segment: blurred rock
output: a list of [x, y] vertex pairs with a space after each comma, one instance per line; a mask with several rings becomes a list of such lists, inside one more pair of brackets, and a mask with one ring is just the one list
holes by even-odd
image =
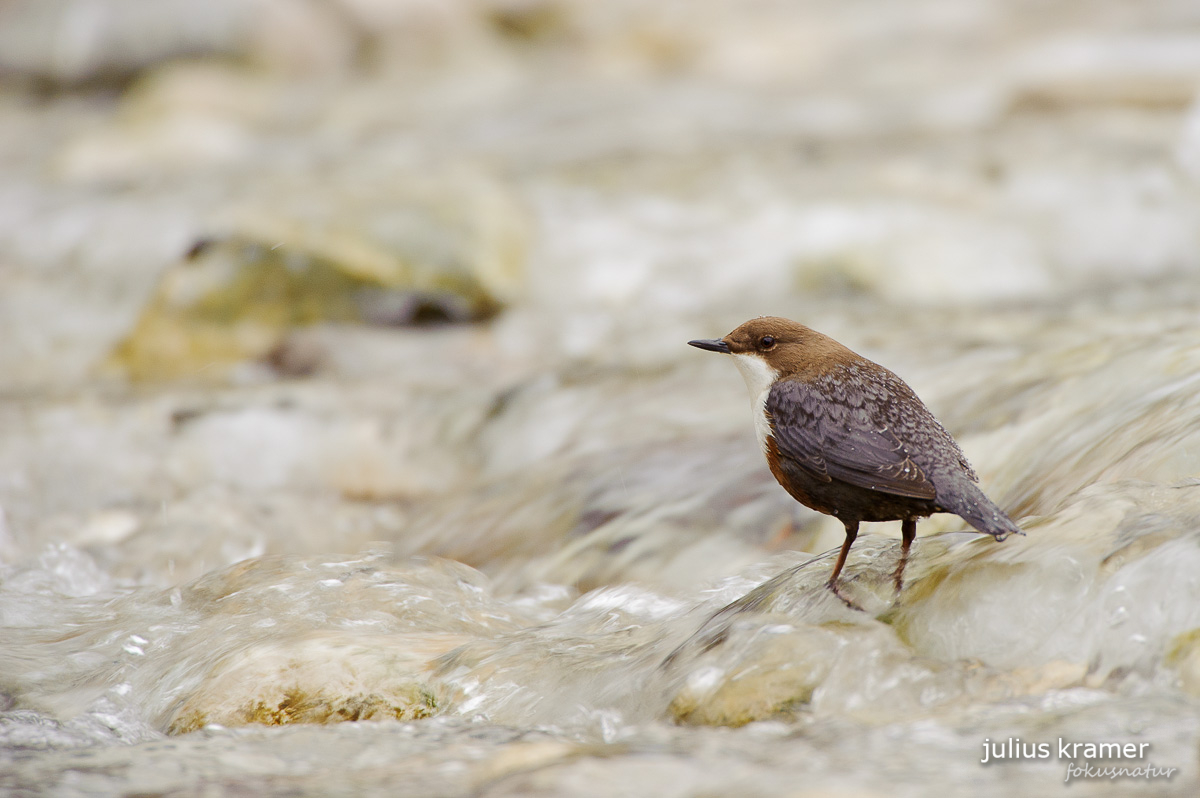
[[220, 665], [198, 690], [193, 692], [167, 723], [170, 734], [184, 734], [211, 723], [234, 727], [251, 723], [270, 725], [376, 720], [418, 720], [440, 713], [449, 701], [451, 690], [428, 676], [426, 663], [463, 641], [451, 635], [390, 637], [322, 633], [276, 643], [263, 643]]
[[10, 0], [0, 5], [0, 73], [55, 86], [125, 82], [142, 70], [164, 61], [197, 56], [228, 56], [245, 58], [291, 74], [341, 69], [351, 63], [358, 45], [354, 30], [328, 3], [281, 0], [216, 0], [199, 5], [181, 0]]
[[479, 4], [488, 21], [502, 34], [515, 40], [527, 42], [537, 42], [563, 35], [568, 15], [567, 3], [560, 0], [481, 0]]
[[888, 207], [816, 207], [797, 214], [797, 227], [808, 235], [797, 234], [796, 282], [800, 287], [828, 289], [840, 285], [897, 301], [924, 304], [1013, 299], [1042, 293], [1052, 284], [1051, 271], [1029, 236], [1011, 226], [981, 222], [942, 207], [911, 204]]
[[1165, 35], [1161, 32], [1153, 35], [1070, 35], [1052, 39], [1030, 48], [1016, 60], [1014, 92], [1016, 104], [1053, 108], [1081, 104], [1184, 107], [1191, 101], [1200, 85], [1200, 36], [1181, 31]]
[[212, 382], [228, 378], [236, 365], [263, 360], [285, 365], [280, 348], [290, 329], [326, 322], [383, 324], [401, 326], [437, 322], [463, 323], [488, 319], [516, 294], [524, 268], [525, 227], [523, 217], [510, 198], [485, 181], [450, 181], [414, 186], [407, 193], [380, 186], [344, 189], [350, 194], [345, 203], [308, 206], [302, 195], [287, 194], [280, 207], [229, 211], [236, 232], [224, 238], [199, 241], [185, 260], [167, 271], [131, 333], [114, 350], [107, 364], [135, 380], [190, 378]]
[[1180, 130], [1175, 152], [1177, 162], [1182, 169], [1191, 179], [1194, 184], [1200, 184], [1200, 93], [1197, 93], [1185, 116]]
[[1189, 694], [1194, 697], [1200, 697], [1200, 627], [1184, 633], [1180, 635], [1172, 641], [1166, 653], [1165, 664], [1176, 672], [1182, 687]]
[[248, 161], [258, 150], [262, 128], [275, 124], [296, 123], [296, 113], [291, 108], [296, 93], [285, 82], [271, 79], [249, 68], [198, 60], [177, 62], [146, 71], [122, 93], [112, 118], [68, 138], [55, 160], [55, 173], [68, 180], [99, 184], [129, 184], [160, 179], [165, 174], [177, 175]]

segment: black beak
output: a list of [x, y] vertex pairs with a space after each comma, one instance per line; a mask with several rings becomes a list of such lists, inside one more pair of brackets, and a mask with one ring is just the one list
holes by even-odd
[[729, 354], [731, 353], [729, 346], [726, 342], [721, 339], [700, 339], [689, 341], [688, 344], [701, 349]]

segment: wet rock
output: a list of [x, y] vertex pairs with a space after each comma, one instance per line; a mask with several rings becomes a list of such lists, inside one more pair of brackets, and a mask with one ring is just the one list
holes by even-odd
[[477, 789], [513, 774], [539, 770], [564, 761], [569, 761], [591, 753], [586, 747], [563, 742], [545, 741], [523, 741], [512, 744], [496, 755], [476, 766], [472, 774]]
[[[728, 669], [710, 664], [695, 668], [689, 675], [684, 686], [674, 697], [669, 708], [670, 715], [676, 722], [706, 725], [742, 726], [749, 722], [773, 719], [792, 719], [812, 698], [813, 693], [828, 676], [846, 639], [837, 631], [819, 626], [796, 627], [788, 623], [785, 616], [757, 627], [752, 652], [748, 652]], [[727, 645], [728, 638], [717, 645]]]
[[[375, 719], [420, 719], [444, 712], [454, 700], [455, 688], [433, 672], [438, 658], [469, 641], [513, 631], [522, 617], [491, 597], [486, 580], [466, 567], [445, 561], [394, 561], [379, 551], [332, 561], [318, 558], [264, 557], [250, 559], [154, 597], [144, 596], [117, 605], [106, 623], [111, 629], [103, 643], [118, 655], [145, 663], [146, 687], [155, 691], [155, 723], [173, 733], [184, 733], [214, 722], [222, 725], [320, 723]], [[174, 622], [135, 632], [112, 632], [128, 623], [127, 611], [158, 606], [176, 616]], [[253, 641], [232, 638], [228, 631], [247, 622], [260, 631]]]
[[[667, 657], [663, 669], [683, 676], [683, 685], [672, 698], [669, 713], [677, 722], [737, 726], [756, 721], [782, 718], [793, 720], [800, 714], [816, 711], [856, 712], [869, 703], [876, 715], [880, 705], [889, 707], [888, 712], [913, 712], [960, 694], [962, 689], [953, 671], [938, 663], [922, 661], [902, 643], [891, 628], [875, 620], [872, 613], [851, 609], [824, 587], [828, 564], [816, 558], [783, 571], [715, 613], [696, 633]], [[885, 564], [879, 556], [893, 546], [869, 535], [859, 538], [860, 556], [851, 558], [852, 596], [876, 613], [888, 607], [879, 594], [885, 593], [891, 559]], [[934, 693], [944, 696], [936, 700], [925, 700]]]
[[[1052, 273], [1027, 234], [1007, 225], [980, 222], [935, 205], [911, 205], [860, 207], [816, 206], [799, 212], [796, 234], [796, 284], [805, 288], [845, 288], [908, 302], [972, 302], [987, 298], [1010, 299], [1042, 293], [1052, 284]], [[915, 176], [907, 179], [922, 181], [930, 178]]]
[[128, 185], [159, 180], [165, 175], [176, 176], [244, 164], [256, 157], [262, 128], [277, 122], [299, 124], [303, 116], [294, 107], [305, 108], [287, 82], [270, 77], [243, 66], [204, 61], [189, 61], [162, 65], [138, 77], [120, 96], [111, 116], [68, 137], [54, 160], [54, 172], [64, 179], [94, 185]]
[[1200, 628], [1190, 630], [1172, 640], [1166, 654], [1165, 664], [1176, 672], [1182, 688], [1193, 697], [1200, 697]]
[[1188, 109], [1182, 122], [1175, 148], [1175, 160], [1182, 170], [1191, 179], [1193, 186], [1200, 182], [1200, 96], [1196, 96]]
[[276, 0], [220, 0], [200, 6], [183, 0], [165, 0], [148, 5], [137, 0], [16, 0], [0, 6], [0, 73], [54, 86], [121, 83], [147, 67], [172, 59], [200, 56], [238, 56], [293, 72], [304, 72], [348, 66], [355, 53], [358, 37], [342, 16], [324, 3], [289, 3]]
[[211, 382], [228, 378], [237, 366], [263, 360], [287, 367], [279, 349], [291, 330], [324, 322], [399, 325], [480, 321], [494, 315], [515, 293], [523, 271], [525, 239], [523, 216], [507, 196], [485, 181], [469, 178], [414, 186], [407, 194], [378, 185], [350, 191], [354, 201], [315, 210], [296, 204], [292, 213], [249, 209], [229, 212], [236, 220], [232, 234], [199, 241], [185, 259], [168, 269], [130, 334], [116, 346], [106, 364], [136, 381], [187, 378]]
[[522, 43], [533, 43], [561, 37], [566, 31], [567, 11], [566, 4], [555, 0], [488, 0], [479, 4], [486, 19], [502, 35]]
[[[943, 534], [918, 540], [901, 595], [887, 597], [896, 544], [861, 536], [850, 557], [848, 585], [842, 589], [867, 611], [849, 609], [823, 586], [828, 564], [818, 558], [782, 571], [717, 612], [664, 660], [664, 669], [681, 679], [668, 711], [676, 721], [689, 724], [738, 726], [755, 721], [812, 717], [857, 717], [869, 723], [935, 714], [968, 704], [1094, 685], [1135, 672], [1149, 678], [1157, 668], [1152, 651], [1127, 639], [1120, 623], [1098, 635], [1080, 596], [1125, 596], [1139, 580], [1128, 573], [1118, 574], [1110, 584], [1089, 584], [1082, 547], [1070, 551], [1067, 537], [1047, 528], [1031, 527], [1030, 536], [1042, 535], [1032, 546], [1006, 548], [970, 534]], [[1165, 644], [1166, 633], [1189, 623], [1195, 614], [1182, 605], [1165, 618], [1143, 620], [1137, 628]], [[1174, 663], [1187, 674], [1190, 638], [1183, 636]], [[1038, 608], [1013, 616], [1014, 595]], [[1119, 618], [1128, 610], [1112, 608]]]
[[271, 644], [261, 644], [216, 667], [200, 688], [191, 694], [166, 725], [171, 734], [188, 733], [211, 723], [234, 727], [251, 723], [279, 725], [389, 719], [414, 720], [430, 717], [444, 711], [451, 697], [451, 689], [424, 673], [427, 662], [463, 641], [453, 636], [364, 637], [323, 634]]
[[[975, 659], [993, 668], [1046, 667], [1055, 662], [1086, 669], [1088, 685], [1154, 678], [1172, 641], [1200, 622], [1194, 603], [1195, 585], [1190, 575], [1200, 564], [1200, 552], [1191, 533], [1199, 493], [1194, 485], [1155, 489], [1137, 483], [1083, 491], [1076, 501], [1052, 519], [1025, 520], [1027, 537], [998, 545], [947, 535], [918, 541], [919, 556], [903, 598], [887, 617], [904, 641], [922, 655], [938, 660]], [[1028, 603], [1019, 616], [1008, 609], [1015, 600]]]
[[1113, 104], [1181, 107], [1190, 102], [1196, 90], [1196, 75], [1200, 68], [1200, 38], [1190, 33], [1157, 36], [1076, 34], [1053, 38], [1030, 48], [1017, 59], [1014, 71], [1016, 103], [1051, 108], [1082, 104]]

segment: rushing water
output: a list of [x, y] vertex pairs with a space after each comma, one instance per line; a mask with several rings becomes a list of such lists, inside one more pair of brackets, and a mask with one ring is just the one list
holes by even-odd
[[[1194, 794], [1200, 783], [1200, 192], [1195, 164], [1200, 138], [1189, 75], [1200, 59], [1186, 10], [1163, 2], [1140, 38], [1122, 33], [1125, 5], [1031, 21], [998, 5], [922, 3], [908, 8], [918, 23], [809, 3], [803, 25], [770, 3], [710, 17], [558, 7], [549, 17], [493, 6], [494, 25], [543, 44], [480, 44], [458, 16], [437, 17], [447, 49], [480, 47], [475, 59], [313, 84], [199, 62], [155, 72], [120, 95], [3, 96], [5, 185], [0, 186], [0, 579], [0, 793], [15, 795], [907, 795]], [[986, 490], [1028, 533], [997, 543], [944, 514], [922, 522], [900, 595], [890, 580], [899, 554], [898, 524], [865, 524], [842, 576], [855, 611], [825, 590], [842, 525], [797, 505], [774, 483], [756, 446], [742, 381], [728, 360], [686, 347], [763, 312], [789, 316], [823, 331], [903, 375], [958, 438]], [[233, 303], [246, 274], [275, 279], [314, 315], [336, 305], [338, 286], [375, 281], [366, 325], [338, 315], [281, 329], [228, 308], [189, 327], [171, 314], [198, 295]], [[326, 305], [308, 307], [303, 280], [319, 281]]]
[[[603, 370], [557, 385], [527, 387], [473, 423], [479, 480], [459, 490], [404, 502], [403, 519], [384, 516], [370, 530], [391, 543], [341, 556], [265, 554], [219, 569], [206, 564], [252, 554], [166, 506], [137, 529], [113, 511], [92, 519], [89, 540], [45, 543], [39, 552], [5, 567], [0, 600], [5, 640], [4, 786], [16, 791], [49, 788], [56, 794], [263, 789], [318, 795], [395, 790], [427, 794], [772, 794], [795, 789], [923, 792], [932, 782], [986, 794], [1045, 793], [1067, 775], [1058, 742], [1150, 742], [1150, 754], [1132, 764], [1178, 768], [1171, 780], [1122, 779], [1122, 792], [1183, 790], [1195, 774], [1200, 662], [1200, 484], [1194, 477], [1200, 442], [1200, 347], [1167, 297], [1154, 295], [1148, 308], [1105, 309], [1102, 324], [1022, 321], [1026, 332], [912, 361], [907, 373], [955, 428], [993, 494], [1020, 517], [1028, 537], [997, 544], [946, 518], [925, 522], [899, 598], [890, 589], [899, 542], [885, 524], [858, 540], [846, 570], [846, 588], [866, 611], [850, 610], [823, 588], [834, 550], [812, 557], [837, 544], [837, 529], [783, 497], [758, 461], [743, 397], [716, 384], [740, 379], [701, 360], [655, 376]], [[282, 405], [283, 422], [304, 429], [327, 408], [299, 384], [236, 393], [238, 407], [215, 409], [208, 444], [237, 450], [236, 419]], [[328, 516], [278, 518], [245, 547], [287, 548], [291, 523], [299, 546], [356, 548], [331, 510]], [[1011, 739], [1051, 745], [1049, 757], [981, 764], [984, 743]], [[255, 486], [236, 499], [210, 488], [204, 503], [265, 501], [264, 518], [281, 489]], [[620, 439], [626, 407], [634, 416], [662, 415], [641, 444]], [[26, 406], [25, 437], [78, 409]], [[147, 416], [157, 396], [110, 403], [107, 414]], [[530, 423], [554, 427], [555, 442], [516, 444]], [[659, 409], [690, 403], [697, 420], [680, 422]], [[199, 577], [176, 580], [186, 557], [205, 565]], [[1085, 795], [1113, 784], [1092, 778], [1072, 787]], [[448, 415], [471, 399], [445, 401]]]

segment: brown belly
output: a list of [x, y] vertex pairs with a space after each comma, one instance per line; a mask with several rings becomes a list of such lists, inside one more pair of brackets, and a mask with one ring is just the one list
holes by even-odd
[[943, 510], [934, 501], [906, 497], [861, 487], [836, 479], [823, 479], [793, 460], [779, 455], [773, 441], [769, 440], [767, 460], [772, 473], [783, 488], [795, 499], [809, 508], [838, 518], [843, 521], [888, 521], [920, 518]]

